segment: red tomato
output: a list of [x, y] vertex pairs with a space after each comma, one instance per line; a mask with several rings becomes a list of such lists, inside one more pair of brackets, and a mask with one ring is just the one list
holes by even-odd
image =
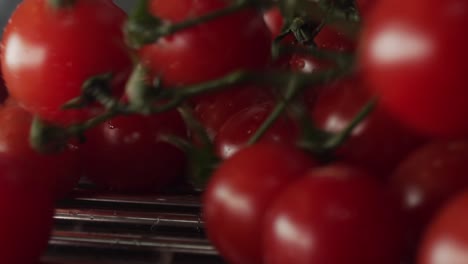
[[[184, 30], [160, 39], [156, 43], [143, 47], [140, 52], [141, 58], [145, 64], [155, 76], [160, 76], [166, 85], [172, 86], [192, 84], [220, 77], [236, 70], [245, 69], [261, 69], [270, 61], [271, 41], [270, 33], [263, 19], [261, 12], [253, 9], [248, 9]], [[218, 0], [183, 0], [175, 2], [171, 0], [152, 0], [149, 8], [153, 14], [172, 23], [184, 21], [186, 19], [197, 17], [223, 8], [229, 5], [230, 1]]]
[[37, 152], [31, 148], [29, 141], [29, 136], [32, 119], [31, 114], [23, 109], [14, 102], [8, 100], [0, 109], [0, 158], [8, 158], [12, 164], [13, 160], [17, 166], [23, 166], [30, 167], [34, 175], [40, 172], [38, 176], [43, 183], [48, 186], [48, 190], [54, 193], [54, 197], [59, 199], [65, 197], [77, 184], [81, 175], [78, 152], [68, 148], [61, 153], [44, 155]]
[[269, 29], [271, 33], [271, 35], [273, 39], [277, 37], [282, 31], [284, 23], [284, 20], [280, 10], [278, 7], [273, 7], [266, 11], [263, 14], [265, 22]]
[[168, 112], [147, 117], [138, 115], [117, 117], [87, 132], [87, 142], [82, 146], [84, 165], [84, 174], [101, 188], [127, 192], [148, 191], [160, 191], [172, 184], [185, 172], [185, 154], [169, 143], [160, 141], [159, 136], [169, 134], [186, 138], [186, 128], [178, 112]]
[[304, 153], [297, 149], [278, 144], [265, 144], [260, 143], [241, 151], [220, 165], [214, 174], [208, 185], [203, 198], [204, 205], [203, 212], [208, 236], [221, 254], [229, 263], [238, 264], [254, 264], [261, 263], [261, 237], [262, 221], [265, 211], [271, 202], [286, 185], [297, 179], [313, 166], [314, 162]]
[[263, 232], [264, 264], [304, 263], [351, 264], [392, 264], [399, 263], [401, 255], [400, 245], [401, 241], [399, 219], [383, 189], [375, 180], [358, 170], [345, 166], [336, 165], [310, 171], [305, 177], [295, 182], [279, 195], [268, 210], [264, 223]]
[[402, 208], [406, 214], [406, 219], [410, 222], [411, 242], [417, 242], [421, 232], [440, 208], [443, 205], [450, 199], [468, 187], [468, 178], [466, 174], [468, 170], [468, 141], [454, 141], [452, 142], [438, 142], [430, 143], [423, 147], [415, 151], [404, 160], [399, 166], [390, 180], [391, 186]]
[[[356, 127], [351, 136], [336, 154], [340, 159], [359, 166], [370, 169], [377, 176], [382, 178], [390, 174], [398, 164], [407, 154], [421, 144], [421, 139], [390, 116], [385, 110], [378, 106], [361, 124]], [[338, 81], [327, 86], [320, 88], [319, 95], [315, 105], [311, 105], [313, 119], [318, 126], [323, 129], [330, 132], [340, 132], [348, 125], [371, 98], [363, 86], [361, 80], [357, 77], [353, 77]]]
[[83, 82], [93, 76], [100, 74], [113, 73], [112, 88], [121, 91], [132, 66], [131, 60], [123, 38], [122, 27], [126, 17], [125, 13], [109, 0], [78, 0], [73, 7], [56, 10], [49, 5], [47, 0], [25, 0], [17, 8], [5, 29], [3, 37], [2, 62], [3, 73], [10, 95], [32, 112], [39, 115], [44, 119], [67, 124], [89, 117], [90, 112], [73, 110], [65, 111], [59, 110], [65, 102], [80, 95]]
[[465, 62], [468, 58], [468, 37], [465, 30], [468, 25], [468, 2], [460, 0], [451, 0], [445, 1], [429, 0], [401, 1], [383, 0], [378, 2], [370, 15], [364, 22], [364, 30], [361, 41], [362, 45], [359, 60], [366, 73], [365, 77], [386, 108], [399, 119], [420, 132], [432, 136], [453, 138], [468, 135], [468, 121], [466, 117], [468, 113], [468, 95], [466, 74], [468, 67]]
[[41, 254], [46, 248], [52, 224], [52, 220], [54, 204], [48, 183], [44, 184], [40, 177], [49, 178], [48, 171], [35, 170], [27, 166], [20, 166], [16, 163], [12, 163], [4, 157], [0, 160], [0, 212], [2, 212], [0, 219], [0, 263], [22, 264], [33, 263], [38, 260]]
[[356, 44], [344, 34], [329, 26], [325, 26], [317, 35], [314, 39], [315, 42], [319, 48], [336, 51], [343, 52], [351, 52], [355, 50]]
[[367, 17], [375, 5], [377, 1], [378, 0], [356, 0], [356, 4], [360, 14], [363, 18]]
[[[326, 26], [315, 36], [314, 41], [319, 48], [326, 49], [343, 52], [350, 52], [355, 50], [355, 43], [344, 34], [340, 32], [329, 26]], [[264, 19], [267, 25], [271, 32], [273, 38], [280, 34], [284, 24], [284, 20], [282, 16], [281, 12], [278, 7], [274, 7], [264, 12]]]
[[249, 86], [245, 87], [235, 87], [215, 93], [203, 95], [197, 98], [196, 97], [195, 110], [195, 115], [198, 119], [205, 127], [211, 137], [215, 137], [218, 132], [224, 123], [232, 117], [236, 113], [248, 107], [270, 100], [272, 97], [267, 89], [263, 87], [256, 87]]
[[[227, 121], [223, 124], [214, 140], [217, 155], [225, 160], [235, 154], [236, 152], [245, 147], [248, 141], [263, 123], [271, 112], [273, 107], [273, 103], [265, 103], [258, 105], [254, 105], [239, 112], [234, 115]], [[299, 136], [299, 127], [290, 119], [284, 116], [278, 119], [267, 131], [260, 140], [262, 142], [273, 142], [287, 144], [293, 146], [296, 142]]]
[[468, 263], [468, 227], [466, 223], [468, 222], [468, 193], [465, 192], [449, 203], [446, 206], [433, 221], [427, 230], [421, 247], [420, 247], [418, 264], [463, 264]]

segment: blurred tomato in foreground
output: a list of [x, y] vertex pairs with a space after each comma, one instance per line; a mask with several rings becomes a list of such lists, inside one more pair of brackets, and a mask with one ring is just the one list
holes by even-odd
[[24, 166], [28, 167], [32, 173], [30, 177], [35, 177], [42, 181], [47, 188], [53, 195], [57, 199], [63, 198], [72, 191], [77, 184], [81, 175], [78, 151], [67, 147], [61, 152], [57, 153], [43, 154], [39, 153], [31, 147], [29, 140], [30, 129], [32, 121], [32, 115], [18, 105], [15, 101], [8, 99], [6, 103], [0, 107], [0, 159], [6, 158], [12, 163], [19, 167]]
[[446, 206], [439, 214], [430, 225], [424, 237], [419, 253], [418, 264], [463, 264], [468, 263], [468, 193], [465, 192], [447, 204]]
[[263, 230], [263, 251], [265, 264], [282, 264], [286, 263], [305, 264], [316, 263], [339, 264], [347, 263], [352, 264], [392, 264], [399, 263], [402, 253], [402, 231], [401, 220], [395, 208], [381, 185], [373, 178], [361, 171], [344, 165], [330, 165], [332, 166], [312, 170], [303, 178], [298, 180], [292, 184], [273, 201], [266, 215]]
[[442, 138], [458, 138], [468, 136], [468, 93], [466, 77], [468, 54], [468, 36], [465, 31], [468, 26], [468, 2], [463, 0], [450, 0], [446, 1], [430, 0], [397, 1], [387, 0], [380, 0], [363, 22], [363, 30], [360, 41], [359, 63], [364, 72], [365, 79], [384, 107], [400, 121], [425, 135]]
[[208, 185], [203, 197], [203, 214], [208, 236], [215, 246], [226, 260], [233, 264], [253, 264], [262, 263], [261, 240], [263, 217], [267, 208], [271, 205], [271, 201], [278, 196], [287, 185], [301, 176], [316, 163], [305, 153], [292, 147], [279, 144], [265, 143], [259, 143], [240, 151], [220, 165], [214, 174]]

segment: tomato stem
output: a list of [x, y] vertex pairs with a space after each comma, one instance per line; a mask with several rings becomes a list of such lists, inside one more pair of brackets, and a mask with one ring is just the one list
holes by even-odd
[[213, 144], [205, 129], [201, 123], [195, 118], [192, 112], [192, 109], [186, 104], [182, 104], [181, 106], [177, 108], [182, 117], [189, 129], [191, 131], [195, 134], [193, 135], [197, 137], [201, 140], [202, 145], [207, 148], [213, 149]]
[[258, 4], [258, 1], [244, 0], [237, 0], [227, 7], [207, 14], [199, 17], [191, 18], [179, 23], [162, 23], [160, 19], [150, 14], [147, 7], [147, 0], [141, 0], [125, 27], [126, 34], [129, 45], [135, 48], [138, 48], [146, 44], [154, 43], [156, 41], [160, 38], [194, 26], [199, 25], [224, 16], [231, 14], [248, 7]]
[[322, 147], [324, 151], [328, 152], [332, 152], [342, 145], [349, 137], [357, 126], [361, 124], [363, 120], [364, 120], [368, 117], [370, 113], [372, 113], [375, 108], [377, 104], [377, 100], [378, 99], [374, 98], [368, 102], [360, 111], [348, 125], [345, 129], [339, 133], [332, 136], [325, 141]]
[[267, 131], [281, 115], [284, 111], [288, 105], [291, 100], [299, 93], [302, 84], [300, 83], [297, 75], [293, 75], [289, 81], [286, 91], [284, 95], [275, 106], [273, 110], [267, 118], [261, 125], [254, 134], [248, 141], [248, 145], [252, 145], [256, 143]]
[[34, 149], [40, 153], [48, 154], [60, 152], [64, 150], [68, 139], [68, 136], [63, 128], [56, 126], [50, 124], [35, 116], [32, 121], [29, 140], [31, 145]]

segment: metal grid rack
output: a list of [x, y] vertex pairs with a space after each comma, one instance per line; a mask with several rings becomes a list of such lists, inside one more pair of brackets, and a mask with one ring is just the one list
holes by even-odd
[[200, 213], [200, 206], [199, 195], [195, 194], [150, 196], [132, 196], [105, 194], [95, 194], [79, 190], [73, 198], [62, 202], [56, 208], [55, 225], [44, 260], [48, 263], [73, 264], [192, 264], [200, 263], [207, 264], [219, 264], [224, 263], [206, 237], [204, 233], [203, 223]]

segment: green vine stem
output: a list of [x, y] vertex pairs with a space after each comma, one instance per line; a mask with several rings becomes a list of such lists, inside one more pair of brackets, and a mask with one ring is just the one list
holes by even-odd
[[308, 131], [314, 134], [304, 135], [303, 139], [298, 143], [298, 146], [304, 149], [306, 149], [320, 156], [328, 156], [341, 146], [349, 138], [356, 127], [372, 113], [375, 108], [377, 104], [377, 99], [373, 98], [365, 105], [362, 108], [359, 112], [347, 126], [343, 130], [338, 133], [331, 133], [317, 129], [316, 127], [312, 125], [312, 129]]
[[237, 12], [248, 7], [257, 5], [262, 1], [244, 0], [237, 0], [227, 7], [198, 17], [188, 19], [178, 23], [164, 23], [159, 19], [151, 15], [148, 10], [148, 0], [140, 0], [134, 13], [133, 13], [125, 27], [125, 31], [127, 36], [128, 42], [132, 47], [137, 48], [141, 47], [143, 45], [153, 43], [160, 38], [177, 32], [194, 26], [199, 25], [218, 18]]
[[368, 117], [369, 114], [373, 112], [377, 104], [377, 100], [378, 99], [374, 98], [367, 103], [354, 118], [343, 131], [330, 137], [323, 143], [322, 147], [325, 152], [332, 152], [342, 145], [349, 137], [357, 126], [362, 123], [363, 120]]
[[354, 9], [334, 7], [329, 13], [328, 11], [331, 5], [330, 0], [322, 0], [317, 3], [315, 1], [303, 0], [280, 0], [278, 3], [287, 22], [291, 21], [298, 16], [306, 16], [315, 21], [320, 21], [327, 20], [327, 24], [337, 29], [345, 34], [352, 39], [356, 38], [360, 30], [360, 17], [357, 11]]
[[281, 115], [284, 111], [288, 105], [291, 100], [298, 94], [303, 84], [299, 83], [297, 76], [292, 76], [288, 85], [286, 91], [284, 95], [275, 106], [273, 110], [270, 114], [248, 141], [248, 145], [252, 145], [256, 143], [267, 131]]

